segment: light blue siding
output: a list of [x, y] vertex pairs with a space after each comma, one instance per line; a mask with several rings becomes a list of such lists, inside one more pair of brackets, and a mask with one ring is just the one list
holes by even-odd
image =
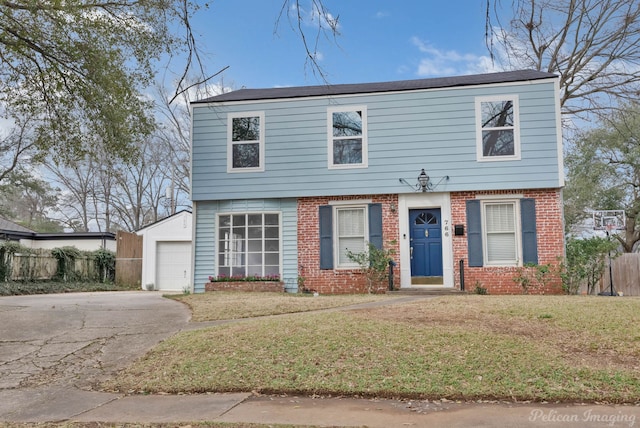
[[194, 292], [204, 292], [204, 285], [208, 281], [208, 277], [216, 274], [216, 222], [217, 214], [222, 213], [277, 212], [281, 214], [281, 241], [282, 277], [289, 292], [297, 292], [297, 278], [298, 274], [297, 257], [297, 203], [295, 199], [273, 199], [267, 200], [257, 199], [255, 200], [238, 200], [194, 202], [195, 230], [195, 255], [194, 278]]
[[[560, 187], [562, 173], [559, 166], [555, 84], [551, 79], [534, 82], [345, 96], [230, 103], [219, 105], [196, 104], [193, 108], [193, 140], [192, 197], [194, 201], [269, 198], [293, 198], [307, 196], [396, 193], [412, 192], [409, 187], [399, 182], [402, 177], [412, 184], [423, 167], [435, 182], [448, 175], [450, 179], [439, 186], [438, 191], [492, 190]], [[477, 162], [476, 154], [475, 97], [499, 95], [519, 96], [521, 151], [521, 161]], [[328, 170], [327, 107], [364, 104], [368, 112], [368, 168]], [[265, 172], [227, 174], [227, 113], [240, 111], [265, 111]]]
[[210, 275], [214, 275], [215, 271], [215, 209], [217, 204], [214, 202], [193, 202], [193, 214], [195, 233], [195, 244], [194, 252], [195, 256], [194, 265], [194, 293], [204, 292], [204, 286]]

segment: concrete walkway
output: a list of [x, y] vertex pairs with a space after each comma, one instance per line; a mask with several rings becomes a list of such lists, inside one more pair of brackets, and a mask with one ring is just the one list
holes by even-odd
[[66, 389], [41, 388], [21, 391], [14, 395], [4, 393], [0, 394], [0, 417], [2, 421], [25, 422], [88, 422], [119, 423], [131, 422], [146, 423], [169, 423], [183, 425], [197, 421], [305, 425], [340, 427], [378, 427], [383, 428], [406, 427], [566, 427], [633, 427], [640, 422], [640, 406], [572, 405], [491, 403], [460, 403], [445, 401], [410, 401], [346, 398], [325, 398], [262, 396], [245, 393], [226, 394], [130, 396]]
[[[435, 426], [458, 427], [630, 427], [640, 425], [640, 406], [568, 405], [496, 403], [459, 403], [447, 401], [411, 401], [349, 398], [328, 398], [265, 396], [247, 393], [187, 395], [126, 395], [91, 391], [89, 387], [93, 382], [107, 378], [165, 338], [179, 331], [201, 327], [210, 323], [188, 323], [189, 313], [183, 305], [163, 298], [159, 293], [141, 292], [119, 293], [80, 293], [60, 295], [0, 297], [0, 422], [45, 422], [168, 423], [184, 425], [190, 422], [203, 421], [354, 427], [418, 427]], [[411, 296], [394, 299], [385, 304], [395, 304], [426, 297]]]

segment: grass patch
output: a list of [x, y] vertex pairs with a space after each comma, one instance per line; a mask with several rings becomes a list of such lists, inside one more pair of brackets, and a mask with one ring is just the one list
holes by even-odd
[[0, 428], [176, 428], [177, 426], [199, 428], [314, 428], [318, 426], [314, 425], [300, 425], [278, 424], [233, 423], [217, 422], [196, 422], [176, 424], [177, 423], [116, 423], [94, 422], [80, 422], [40, 423], [7, 423], [0, 422]]
[[167, 296], [187, 304], [192, 309], [192, 321], [198, 322], [255, 317], [320, 310], [388, 299], [391, 297], [384, 295], [359, 294], [349, 295], [324, 295], [316, 296], [305, 294], [258, 292], [254, 293], [218, 292]]
[[87, 282], [69, 282], [47, 281], [38, 281], [30, 282], [14, 281], [12, 282], [0, 282], [0, 296], [17, 295], [49, 294], [58, 293], [81, 292], [110, 291], [121, 291], [138, 290], [140, 287], [124, 286], [119, 286], [113, 283]]
[[640, 394], [640, 339], [638, 335], [640, 299], [564, 296], [470, 296], [428, 298], [417, 303], [347, 311], [289, 315], [181, 333], [165, 341], [113, 380], [103, 386], [107, 389], [135, 393], [147, 392], [190, 393], [233, 391], [257, 391], [268, 393], [351, 395], [405, 398], [476, 400], [481, 399], [552, 401], [577, 401], [636, 402]]

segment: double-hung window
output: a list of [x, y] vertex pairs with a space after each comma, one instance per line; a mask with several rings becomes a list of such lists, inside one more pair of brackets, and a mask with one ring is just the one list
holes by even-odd
[[340, 201], [329, 205], [319, 206], [320, 261], [320, 269], [350, 269], [359, 266], [347, 256], [348, 252], [358, 254], [368, 250], [368, 243], [380, 249], [383, 247], [382, 207], [381, 203], [371, 203], [363, 201]]
[[366, 206], [362, 207], [336, 207], [335, 212], [337, 221], [335, 225], [336, 229], [337, 261], [338, 268], [351, 267], [357, 266], [357, 264], [348, 258], [347, 254], [350, 252], [355, 254], [360, 253], [366, 250], [367, 234], [368, 226], [366, 220]]
[[280, 216], [276, 213], [232, 213], [218, 216], [218, 238], [217, 242], [218, 254], [218, 276], [259, 276], [280, 275]]
[[476, 121], [477, 143], [477, 159], [481, 161], [504, 160], [515, 160], [520, 159], [519, 102], [517, 96], [510, 96], [476, 97]]
[[329, 168], [343, 168], [366, 167], [368, 162], [367, 153], [367, 108], [363, 106], [333, 107], [328, 109], [328, 140]]
[[228, 116], [227, 135], [228, 141], [228, 147], [227, 168], [228, 172], [241, 172], [264, 171], [264, 112], [244, 112], [242, 113], [230, 113]]
[[517, 206], [516, 201], [492, 202], [486, 201], [483, 205], [483, 217], [485, 241], [485, 259], [487, 265], [518, 265], [520, 258], [519, 254], [518, 225]]
[[512, 198], [503, 198], [488, 197], [480, 199], [471, 199], [466, 202], [468, 261], [470, 267], [493, 266], [519, 266], [530, 263], [538, 264], [536, 206], [535, 199], [518, 197]]

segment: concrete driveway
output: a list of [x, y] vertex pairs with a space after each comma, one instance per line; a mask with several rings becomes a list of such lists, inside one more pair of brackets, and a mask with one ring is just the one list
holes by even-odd
[[[186, 326], [190, 317], [190, 311], [180, 303], [163, 298], [160, 292], [117, 292], [79, 293], [0, 297], [0, 420], [20, 419], [55, 404], [55, 400], [73, 400], [73, 394], [91, 390], [94, 384], [111, 376], [158, 343]], [[96, 392], [95, 396], [98, 401], [107, 398]]]
[[[459, 403], [450, 401], [365, 399], [342, 397], [321, 398], [286, 396], [263, 396], [246, 393], [179, 395], [132, 395], [101, 392], [91, 389], [96, 382], [109, 377], [167, 337], [181, 330], [204, 327], [210, 323], [186, 325], [191, 314], [182, 304], [163, 298], [156, 292], [101, 292], [34, 296], [0, 297], [0, 422], [50, 422], [67, 421], [120, 424], [124, 422], [184, 424], [188, 421], [204, 421], [335, 426], [401, 427], [444, 426], [453, 428], [473, 426], [494, 427], [565, 427], [571, 425], [586, 427], [634, 426], [640, 418], [640, 406], [620, 406], [528, 403]], [[402, 303], [405, 299], [400, 298], [386, 304]]]

